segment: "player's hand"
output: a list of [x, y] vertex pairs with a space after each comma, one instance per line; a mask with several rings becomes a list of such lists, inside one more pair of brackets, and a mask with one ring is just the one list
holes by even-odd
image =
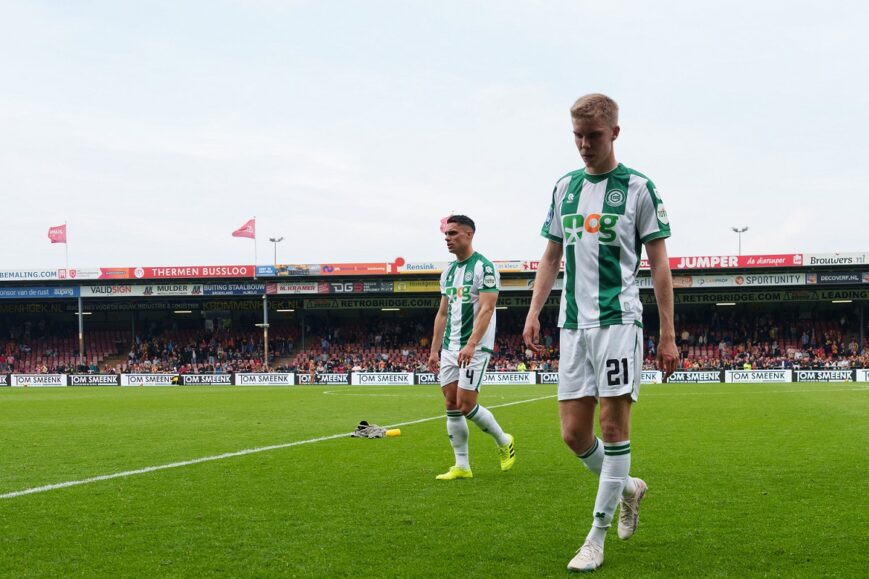
[[661, 339], [657, 351], [657, 368], [662, 371], [665, 379], [676, 370], [679, 359], [679, 354], [675, 342], [675, 338]]
[[526, 320], [525, 326], [522, 334], [525, 345], [538, 355], [543, 353], [546, 349], [544, 345], [540, 344], [540, 324], [538, 318], [529, 316]]
[[469, 342], [460, 350], [457, 359], [458, 365], [461, 367], [468, 365], [471, 361], [476, 352], [476, 345]]
[[437, 351], [430, 352], [430, 355], [428, 361], [428, 366], [429, 370], [435, 374], [439, 374], [439, 355]]

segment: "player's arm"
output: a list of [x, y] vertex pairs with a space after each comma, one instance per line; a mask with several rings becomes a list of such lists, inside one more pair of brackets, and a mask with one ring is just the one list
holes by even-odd
[[658, 367], [666, 376], [675, 371], [679, 356], [675, 342], [673, 286], [666, 245], [664, 237], [648, 241], [645, 245], [650, 264], [652, 281], [659, 313], [660, 325], [659, 343], [657, 350], [657, 361]]
[[448, 307], [448, 298], [443, 295], [435, 318], [434, 325], [434, 331], [428, 363], [428, 368], [434, 373], [439, 373], [439, 352], [443, 339], [446, 323]]
[[542, 353], [545, 348], [540, 342], [540, 332], [539, 315], [551, 292], [560, 269], [563, 252], [563, 247], [561, 243], [550, 239], [547, 244], [537, 270], [535, 278], [532, 297], [523, 332], [524, 343], [536, 353]]
[[474, 321], [472, 332], [466, 344], [460, 351], [458, 355], [458, 362], [460, 366], [471, 361], [475, 353], [477, 346], [488, 328], [497, 303], [498, 291], [479, 291], [479, 309]]

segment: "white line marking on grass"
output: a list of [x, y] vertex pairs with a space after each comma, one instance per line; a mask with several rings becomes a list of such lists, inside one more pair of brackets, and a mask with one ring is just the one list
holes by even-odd
[[[352, 433], [346, 432], [311, 439], [248, 449], [211, 456], [133, 470], [97, 476], [84, 479], [40, 486], [7, 493], [0, 495], [0, 499], [7, 499], [102, 481], [139, 475], [159, 471], [252, 454], [348, 437]], [[489, 408], [496, 408], [534, 402], [555, 397], [557, 395], [551, 395], [489, 406]], [[394, 427], [412, 425], [445, 418], [444, 414], [435, 416], [397, 423], [387, 427]]]
[[726, 391], [708, 391], [708, 390], [692, 392], [641, 392], [641, 396], [659, 396], [663, 397], [672, 396], [686, 396], [709, 395], [729, 395], [727, 396], [746, 394], [773, 394], [796, 393], [838, 392], [865, 391], [869, 390], [869, 387], [858, 387], [856, 388], [831, 388], [815, 389], [793, 390], [773, 390], [751, 391], [740, 392]]
[[322, 393], [325, 395], [360, 396], [371, 397], [391, 397], [414, 398], [443, 398], [439, 396], [427, 394], [417, 394], [413, 395], [401, 394], [389, 394], [385, 393], [379, 394], [356, 392], [346, 392], [329, 390]]

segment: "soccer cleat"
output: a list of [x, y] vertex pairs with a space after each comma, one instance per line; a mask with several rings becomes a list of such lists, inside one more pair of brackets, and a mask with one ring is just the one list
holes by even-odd
[[471, 469], [466, 469], [456, 466], [452, 466], [447, 472], [436, 476], [436, 480], [453, 480], [467, 478], [473, 478], [473, 475]]
[[604, 555], [602, 546], [587, 540], [567, 565], [568, 571], [587, 572], [594, 571], [602, 566], [604, 561]]
[[515, 462], [515, 453], [514, 440], [513, 435], [507, 434], [509, 441], [504, 445], [498, 448], [500, 459], [501, 470], [506, 471], [512, 468]]
[[638, 526], [639, 514], [639, 507], [640, 503], [648, 489], [646, 483], [642, 480], [638, 478], [633, 478], [636, 486], [636, 491], [633, 496], [628, 498], [622, 497], [620, 501], [621, 506], [619, 515], [618, 530], [619, 539], [626, 540], [633, 536]]

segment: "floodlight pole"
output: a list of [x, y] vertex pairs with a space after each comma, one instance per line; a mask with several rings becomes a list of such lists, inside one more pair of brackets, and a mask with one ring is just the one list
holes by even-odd
[[742, 227], [731, 227], [731, 230], [738, 234], [738, 255], [741, 256], [741, 235], [750, 228], [747, 225]]
[[276, 251], [277, 247], [277, 243], [278, 243], [284, 240], [283, 236], [280, 237], [271, 237], [270, 236], [269, 241], [273, 243], [274, 250], [273, 265], [277, 265]]
[[267, 372], [269, 368], [269, 350], [268, 331], [269, 327], [268, 316], [268, 298], [267, 294], [263, 294], [263, 322], [261, 325], [263, 329], [264, 353], [264, 367]]
[[79, 366], [82, 366], [84, 353], [83, 323], [83, 310], [82, 299], [80, 295], [77, 300], [78, 304], [78, 331], [79, 353]]

